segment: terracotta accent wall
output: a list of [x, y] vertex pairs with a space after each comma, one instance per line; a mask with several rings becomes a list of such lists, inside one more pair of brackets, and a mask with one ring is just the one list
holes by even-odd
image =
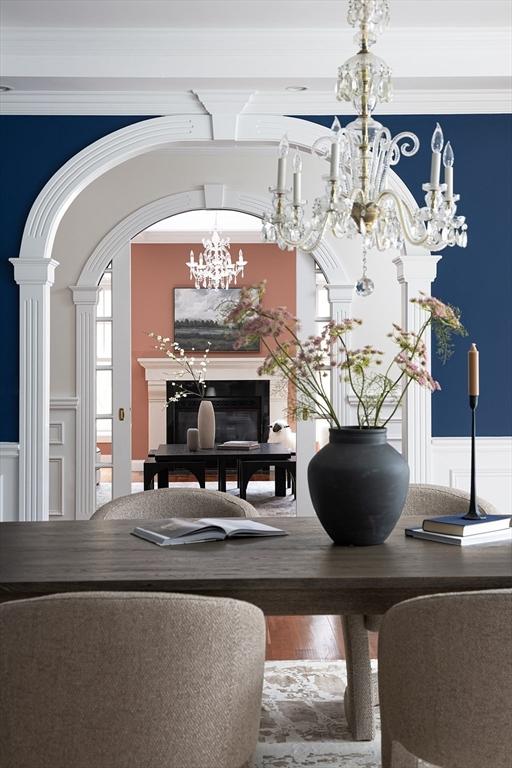
[[[136, 358], [160, 356], [154, 348], [154, 343], [146, 334], [150, 331], [173, 338], [174, 297], [173, 292], [174, 287], [193, 287], [186, 264], [191, 248], [197, 256], [200, 250], [200, 241], [189, 244], [133, 244], [131, 260], [132, 326], [132, 458], [137, 459], [146, 459], [149, 447], [148, 440], [148, 412], [147, 389], [143, 370]], [[238, 281], [239, 286], [256, 284], [263, 279], [267, 279], [266, 303], [270, 306], [285, 306], [295, 314], [296, 304], [296, 260], [294, 252], [282, 252], [277, 246], [266, 244], [234, 244], [230, 247], [234, 258], [238, 255], [239, 248], [243, 248], [244, 256], [248, 261], [244, 278]], [[217, 352], [211, 356], [255, 356], [255, 352]]]

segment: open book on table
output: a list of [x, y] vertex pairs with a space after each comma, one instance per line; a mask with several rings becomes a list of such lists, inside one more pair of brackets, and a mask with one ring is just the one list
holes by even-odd
[[148, 526], [135, 528], [131, 533], [156, 544], [163, 546], [221, 540], [229, 538], [273, 536], [288, 535], [283, 530], [251, 520], [240, 518], [212, 518], [190, 519], [173, 518], [169, 520], [153, 523]]

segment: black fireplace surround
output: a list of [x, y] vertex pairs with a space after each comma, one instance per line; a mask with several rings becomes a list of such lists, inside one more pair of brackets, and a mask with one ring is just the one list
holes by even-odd
[[[213, 403], [216, 423], [216, 444], [231, 440], [255, 440], [259, 442], [267, 442], [269, 433], [270, 416], [269, 405], [269, 380], [240, 380], [214, 381], [208, 380], [207, 397]], [[186, 444], [187, 428], [197, 427], [197, 415], [200, 399], [192, 395], [169, 404], [167, 408], [167, 444]], [[167, 398], [171, 397], [175, 391], [172, 382], [167, 381]], [[193, 392], [193, 383], [179, 381], [181, 386]]]

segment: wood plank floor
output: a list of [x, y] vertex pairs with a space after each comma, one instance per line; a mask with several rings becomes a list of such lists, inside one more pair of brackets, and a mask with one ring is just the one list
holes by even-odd
[[[266, 619], [267, 629], [267, 641], [266, 656], [267, 660], [295, 660], [299, 659], [328, 660], [345, 659], [345, 651], [342, 631], [341, 620], [339, 616], [273, 616]], [[377, 658], [377, 633], [370, 633], [370, 652], [371, 658]]]

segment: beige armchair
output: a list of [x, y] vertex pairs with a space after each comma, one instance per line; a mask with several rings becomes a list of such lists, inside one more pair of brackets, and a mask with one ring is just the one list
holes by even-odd
[[256, 747], [260, 716], [266, 629], [261, 610], [241, 601], [174, 594], [86, 592], [16, 601], [0, 605], [0, 723], [0, 766], [7, 768], [221, 768], [242, 768]]
[[504, 590], [434, 595], [406, 601], [391, 608], [383, 618], [379, 640], [379, 686], [382, 728], [382, 768], [409, 768], [417, 765], [417, 757], [443, 768], [511, 768], [512, 758], [512, 589]]
[[[379, 631], [382, 616], [351, 615], [342, 617], [342, 623], [347, 663], [347, 687], [345, 692], [344, 709], [350, 729], [355, 740], [372, 740], [375, 735], [373, 712], [373, 706], [378, 703], [377, 686], [371, 675], [368, 640], [368, 631]], [[427, 516], [466, 514], [469, 502], [469, 494], [457, 489], [433, 485], [411, 484], [402, 516], [413, 516], [420, 515]], [[497, 514], [493, 505], [482, 499], [478, 499], [479, 507], [488, 514]]]
[[253, 517], [255, 511], [253, 506], [244, 500], [219, 491], [193, 488], [167, 488], [147, 491], [118, 498], [102, 506], [93, 514], [91, 519], [98, 520], [121, 519], [156, 519], [174, 517], [200, 518], [205, 517]]

